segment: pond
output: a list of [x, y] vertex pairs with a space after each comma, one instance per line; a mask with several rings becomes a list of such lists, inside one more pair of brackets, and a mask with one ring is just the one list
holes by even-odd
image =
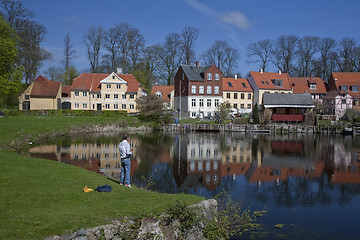
[[[154, 134], [131, 134], [131, 144], [135, 149], [131, 164], [131, 172], [132, 184], [143, 187], [147, 186], [159, 192], [170, 193], [184, 192], [210, 198], [225, 190], [230, 194], [233, 200], [241, 202], [244, 208], [248, 207], [252, 210], [266, 210], [267, 214], [257, 219], [263, 226], [261, 231], [245, 236], [245, 239], [359, 239], [358, 221], [360, 214], [360, 137], [352, 137], [321, 135], [273, 135], [267, 134], [251, 135], [240, 133], [189, 133], [185, 134], [158, 135]], [[120, 158], [117, 147], [122, 138], [120, 133], [115, 135], [92, 135], [72, 137], [64, 137], [30, 149], [30, 154], [36, 157], [50, 159], [85, 168], [117, 180], [120, 180]], [[275, 224], [284, 224], [284, 228], [275, 228]]]

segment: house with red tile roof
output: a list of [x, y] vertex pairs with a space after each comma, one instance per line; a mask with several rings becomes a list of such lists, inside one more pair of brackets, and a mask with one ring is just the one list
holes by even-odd
[[174, 85], [166, 85], [162, 86], [158, 85], [153, 85], [151, 91], [151, 95], [155, 95], [160, 98], [164, 100], [167, 104], [168, 109], [173, 109], [174, 107]]
[[318, 103], [322, 103], [322, 98], [326, 95], [327, 91], [325, 83], [325, 81], [318, 77], [290, 77], [290, 83], [293, 90], [293, 93], [300, 93], [298, 94], [305, 93], [309, 93], [314, 101]]
[[251, 86], [253, 90], [253, 105], [257, 104], [262, 106], [262, 98], [264, 93], [277, 93], [284, 94], [293, 93], [290, 83], [289, 74], [287, 73], [282, 73], [280, 70], [278, 73], [268, 72], [259, 71], [259, 72], [254, 71], [250, 71], [246, 77]]
[[348, 93], [353, 99], [353, 108], [359, 110], [360, 110], [359, 102], [360, 98], [360, 92], [359, 88], [360, 84], [360, 72], [332, 72], [332, 73], [328, 81], [331, 90], [342, 90]]
[[117, 74], [114, 72], [110, 74], [96, 73], [84, 73], [74, 79], [71, 89], [71, 109], [76, 110], [120, 110], [125, 111], [128, 113], [136, 113], [136, 99], [141, 96], [147, 94], [133, 74]]
[[40, 75], [29, 86], [19, 97], [19, 110], [52, 110], [61, 109], [61, 105], [62, 87], [61, 82], [51, 81]]
[[226, 103], [229, 108], [232, 108], [233, 112], [240, 113], [240, 114], [245, 113], [249, 113], [252, 111], [253, 91], [247, 79], [237, 78], [236, 74], [234, 78], [223, 78], [222, 87], [223, 85], [223, 102]]

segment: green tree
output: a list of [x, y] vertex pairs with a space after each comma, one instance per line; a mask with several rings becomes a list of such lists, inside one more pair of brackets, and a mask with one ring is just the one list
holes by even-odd
[[22, 77], [21, 68], [16, 66], [15, 61], [18, 52], [17, 47], [18, 39], [15, 33], [0, 15], [0, 94], [2, 97], [2, 102], [6, 104], [6, 100], [12, 95], [16, 95], [19, 93], [21, 82]]
[[215, 115], [217, 116], [219, 123], [220, 124], [224, 122], [225, 120], [229, 119], [230, 111], [230, 106], [226, 102], [218, 105], [215, 111]]
[[143, 96], [138, 98], [136, 101], [137, 105], [137, 109], [140, 113], [140, 118], [143, 120], [152, 124], [154, 128], [158, 128], [163, 123], [165, 123], [168, 118], [165, 105], [164, 100], [154, 95], [146, 95], [148, 96]]
[[258, 124], [259, 122], [259, 118], [258, 107], [257, 103], [256, 103], [253, 109], [252, 114], [253, 122], [254, 124]]

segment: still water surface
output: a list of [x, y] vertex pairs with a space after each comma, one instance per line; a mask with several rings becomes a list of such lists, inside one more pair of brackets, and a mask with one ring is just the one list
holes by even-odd
[[[263, 226], [263, 231], [244, 237], [248, 239], [360, 239], [360, 153], [360, 137], [299, 135], [295, 136], [247, 135], [240, 133], [214, 133], [196, 134], [191, 133], [167, 135], [137, 134], [131, 136], [131, 144], [135, 149], [131, 164], [132, 184], [139, 186], [153, 183], [151, 188], [159, 192], [174, 193], [184, 192], [210, 198], [225, 190], [231, 195], [232, 199], [253, 210], [268, 210], [267, 214], [258, 220]], [[91, 170], [118, 180], [120, 176], [120, 158], [117, 147], [122, 135], [92, 135], [62, 138], [30, 149], [30, 155], [38, 157], [59, 161]], [[285, 224], [283, 228], [274, 228], [278, 223]]]

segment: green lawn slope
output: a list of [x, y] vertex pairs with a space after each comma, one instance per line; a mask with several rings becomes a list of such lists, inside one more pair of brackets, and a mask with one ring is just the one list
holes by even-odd
[[[139, 217], [151, 214], [159, 214], [169, 206], [179, 201], [189, 204], [200, 202], [202, 198], [191, 195], [179, 194], [161, 194], [142, 190], [135, 187], [131, 189], [123, 187], [101, 175], [83, 169], [53, 161], [28, 157], [19, 155], [12, 151], [0, 149], [0, 239], [42, 239], [48, 236], [70, 233], [82, 228], [91, 227], [108, 223], [113, 219], [117, 219], [121, 217]], [[0, 117], [0, 144], [4, 146], [13, 141], [20, 141], [22, 134], [33, 136], [54, 131], [63, 131], [75, 125], [92, 124], [99, 124], [130, 120], [125, 118], [121, 120], [111, 117], [92, 117], [32, 116]], [[105, 184], [112, 186], [112, 192], [108, 193], [91, 192], [87, 193], [81, 192], [84, 185], [94, 189]]]

